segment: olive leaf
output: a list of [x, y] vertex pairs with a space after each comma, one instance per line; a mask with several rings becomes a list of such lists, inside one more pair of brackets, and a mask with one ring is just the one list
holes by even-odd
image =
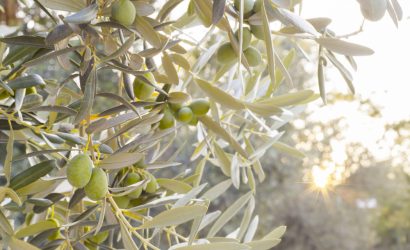
[[238, 199], [227, 208], [215, 222], [209, 231], [207, 235], [207, 237], [214, 237], [228, 221], [234, 217], [239, 211], [249, 200], [252, 196], [252, 192], [248, 192], [248, 193], [244, 195]]
[[68, 1], [64, 0], [38, 0], [41, 4], [47, 8], [53, 9], [56, 10], [66, 11], [75, 12], [80, 10], [86, 7], [86, 1], [84, 0], [72, 0]]
[[8, 82], [8, 87], [14, 90], [18, 89], [22, 89], [27, 88], [38, 86], [44, 86], [45, 84], [44, 80], [43, 79], [40, 75], [34, 74], [30, 75], [29, 75], [17, 78]]
[[0, 41], [7, 44], [18, 45], [41, 48], [47, 48], [51, 49], [53, 48], [45, 44], [45, 38], [41, 36], [30, 36], [24, 35], [22, 36], [6, 37], [0, 38]]
[[217, 123], [207, 116], [201, 116], [203, 117], [198, 117], [198, 121], [199, 119], [206, 127], [219, 136], [227, 142], [239, 153], [244, 157], [247, 158], [248, 156], [247, 152], [243, 149], [236, 139], [231, 136], [228, 132]]
[[18, 238], [23, 238], [29, 236], [34, 235], [49, 229], [56, 228], [56, 223], [52, 221], [48, 220], [43, 220], [45, 221], [40, 221], [34, 224], [32, 224], [22, 228], [15, 233], [15, 237]]
[[54, 160], [48, 160], [37, 164], [19, 173], [10, 180], [10, 184], [9, 187], [15, 190], [17, 190], [26, 186], [34, 182], [40, 178], [46, 175], [54, 169], [56, 168], [56, 161]]
[[350, 56], [364, 56], [371, 55], [375, 52], [373, 50], [367, 47], [353, 43], [344, 41], [343, 40], [327, 37], [323, 37], [319, 38], [316, 38], [315, 41], [322, 46], [336, 53], [337, 53]]
[[146, 41], [147, 41], [156, 48], [161, 48], [162, 46], [162, 42], [157, 32], [152, 26], [145, 18], [145, 17], [136, 16], [135, 21], [135, 27], [139, 34], [141, 34]]
[[208, 82], [198, 78], [194, 78], [195, 82], [209, 97], [223, 106], [230, 109], [236, 110], [240, 110], [245, 108], [245, 107], [242, 102], [233, 97], [217, 87], [212, 85]]
[[176, 193], [183, 194], [188, 192], [193, 188], [188, 184], [184, 183], [184, 182], [173, 179], [162, 178], [158, 178], [157, 181], [160, 186], [171, 191]]
[[200, 205], [193, 205], [191, 206], [187, 206], [174, 208], [163, 212], [157, 215], [150, 220], [145, 221], [139, 228], [143, 229], [144, 228], [161, 227], [172, 226], [176, 226], [189, 221], [197, 217], [204, 215], [207, 211], [207, 207]]
[[85, 89], [84, 95], [81, 101], [80, 108], [74, 120], [74, 123], [78, 124], [79, 123], [84, 119], [91, 114], [91, 110], [93, 105], [96, 92], [97, 78], [97, 73], [95, 67], [91, 72], [90, 76], [86, 84]]
[[225, 8], [226, 0], [215, 0], [213, 1], [212, 12], [212, 23], [216, 25], [223, 16], [225, 12]]
[[94, 4], [92, 4], [79, 11], [78, 12], [64, 18], [65, 21], [69, 23], [77, 24], [81, 24], [88, 23], [95, 19], [98, 12], [98, 6], [95, 2]]
[[267, 65], [270, 78], [272, 82], [275, 82], [275, 66], [276, 68], [275, 60], [273, 44], [270, 28], [269, 23], [267, 12], [267, 1], [263, 0], [261, 0], [262, 4], [261, 8], [262, 20], [265, 46], [267, 53], [268, 61], [268, 65]]

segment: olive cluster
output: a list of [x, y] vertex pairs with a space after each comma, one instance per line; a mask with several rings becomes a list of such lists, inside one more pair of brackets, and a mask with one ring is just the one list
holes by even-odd
[[[118, 207], [122, 209], [126, 209], [130, 206], [134, 206], [140, 204], [141, 199], [141, 195], [143, 191], [148, 194], [153, 194], [157, 191], [158, 187], [157, 181], [155, 177], [149, 173], [140, 169], [142, 171], [134, 172], [130, 172], [125, 175], [120, 184], [121, 186], [126, 187], [137, 183], [142, 181], [147, 180], [146, 184], [137, 187], [130, 192], [125, 195], [119, 196], [115, 196], [114, 199]], [[137, 163], [137, 168], [141, 168], [143, 163]], [[131, 169], [134, 170], [134, 168]]]
[[[159, 129], [166, 129], [175, 126], [175, 119], [181, 122], [186, 123], [192, 125], [196, 125], [198, 121], [197, 117], [205, 115], [210, 109], [210, 104], [208, 100], [204, 99], [199, 99], [192, 101], [189, 105], [185, 105], [180, 103], [169, 103], [164, 109], [163, 113], [163, 117], [159, 124]], [[152, 99], [152, 96], [155, 90], [154, 86], [147, 83], [139, 78], [135, 78], [133, 85], [133, 89], [135, 97], [143, 101]], [[147, 80], [153, 84], [155, 83], [155, 79], [152, 73], [150, 72], [143, 75]], [[147, 108], [151, 108], [153, 106], [147, 106]]]
[[165, 129], [173, 127], [175, 124], [175, 119], [181, 122], [191, 125], [195, 126], [198, 121], [198, 117], [202, 116], [207, 114], [210, 108], [210, 104], [208, 100], [204, 99], [197, 99], [193, 101], [188, 105], [177, 103], [169, 103], [167, 107], [164, 108], [163, 115], [164, 115], [160, 122], [159, 127], [161, 129]]
[[[262, 58], [260, 52], [254, 47], [250, 46], [251, 42], [253, 36], [258, 39], [263, 40], [264, 38], [263, 25], [252, 25], [248, 23], [248, 27], [244, 27], [242, 30], [242, 47], [243, 53], [250, 67], [256, 67], [262, 62]], [[231, 44], [229, 42], [220, 46], [217, 52], [217, 60], [222, 64], [228, 64], [233, 62], [237, 58], [237, 54], [234, 50]], [[261, 0], [244, 0], [244, 8], [243, 12], [245, 17], [247, 17], [254, 13], [261, 11]], [[234, 6], [239, 12], [240, 8], [240, 0], [234, 0]], [[240, 37], [239, 30], [235, 31], [235, 38], [239, 41]]]
[[96, 201], [101, 199], [105, 197], [108, 192], [108, 180], [106, 175], [103, 169], [94, 167], [93, 163], [89, 156], [85, 154], [78, 154], [69, 161], [66, 171], [67, 179], [70, 184], [74, 187], [79, 188], [84, 188], [85, 193], [88, 198]]

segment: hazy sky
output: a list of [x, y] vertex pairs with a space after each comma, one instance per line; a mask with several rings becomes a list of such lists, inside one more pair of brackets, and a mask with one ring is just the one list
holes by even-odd
[[[325, 122], [329, 119], [344, 116], [348, 125], [348, 129], [342, 132], [346, 135], [346, 140], [339, 143], [342, 144], [354, 141], [362, 143], [382, 159], [390, 158], [391, 150], [386, 141], [384, 145], [378, 145], [376, 141], [383, 136], [385, 124], [391, 123], [410, 118], [410, 100], [409, 96], [410, 90], [410, 72], [408, 60], [410, 53], [410, 23], [409, 19], [410, 1], [404, 0], [398, 0], [403, 7], [404, 17], [397, 29], [387, 13], [381, 21], [377, 22], [365, 21], [364, 32], [348, 40], [361, 43], [375, 50], [375, 54], [367, 57], [357, 57], [358, 70], [354, 75], [354, 83], [357, 93], [355, 98], [369, 99], [381, 108], [382, 118], [373, 118], [359, 111], [357, 102], [341, 102], [329, 107], [319, 102], [315, 103], [312, 119]], [[302, 15], [307, 18], [320, 16], [331, 17], [333, 21], [330, 28], [340, 35], [352, 32], [359, 28], [362, 20], [358, 3], [354, 0], [305, 0]], [[333, 91], [348, 93], [348, 89], [342, 78], [334, 72], [327, 75], [330, 80], [326, 86]], [[344, 147], [339, 147], [341, 151]]]
[[[385, 107], [383, 114], [387, 120], [400, 119], [404, 117], [409, 117], [410, 109], [406, 109], [402, 107], [404, 103], [410, 103], [408, 99], [408, 91], [404, 91], [410, 88], [409, 65], [405, 60], [407, 56], [410, 56], [410, 22], [407, 18], [410, 8], [410, 1], [399, 0], [402, 5], [404, 13], [403, 21], [399, 25], [399, 29], [396, 28], [387, 13], [381, 21], [377, 22], [366, 22], [364, 28], [364, 32], [350, 39], [353, 41], [365, 44], [375, 50], [375, 54], [368, 57], [357, 57], [359, 69], [355, 76], [355, 85], [358, 95], [369, 98]], [[333, 21], [330, 27], [339, 34], [345, 34], [356, 30], [360, 25], [362, 20], [358, 3], [354, 0], [305, 0], [303, 11], [303, 17], [323, 16], [332, 17]], [[346, 90], [344, 84], [333, 84], [334, 85], [339, 85], [339, 89]], [[338, 77], [338, 81], [341, 83], [342, 79]]]

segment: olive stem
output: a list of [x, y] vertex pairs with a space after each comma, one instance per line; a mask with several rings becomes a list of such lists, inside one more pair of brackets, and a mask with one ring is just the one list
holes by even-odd
[[143, 237], [138, 233], [134, 230], [136, 230], [133, 226], [129, 224], [128, 220], [126, 219], [122, 213], [120, 208], [119, 208], [114, 200], [110, 194], [107, 198], [112, 206], [114, 208], [116, 217], [127, 227], [129, 231], [133, 234], [139, 239], [143, 242], [143, 244], [148, 246], [155, 250], [160, 250], [160, 249], [151, 244], [148, 240]]

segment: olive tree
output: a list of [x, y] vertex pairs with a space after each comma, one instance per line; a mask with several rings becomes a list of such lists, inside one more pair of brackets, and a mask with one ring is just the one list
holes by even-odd
[[[1, 98], [0, 127], [6, 151], [2, 168], [0, 195], [0, 224], [1, 246], [13, 249], [118, 249], [270, 249], [279, 243], [287, 227], [277, 227], [261, 238], [254, 238], [260, 218], [254, 214], [256, 186], [265, 180], [265, 173], [259, 159], [272, 147], [291, 156], [303, 157], [303, 153], [280, 141], [283, 131], [282, 127], [299, 113], [302, 106], [321, 97], [326, 102], [324, 75], [325, 67], [331, 63], [339, 70], [353, 92], [352, 78], [345, 61], [355, 67], [354, 57], [372, 55], [373, 49], [346, 41], [348, 36], [339, 36], [327, 28], [332, 19], [325, 18], [304, 19], [300, 17], [301, 1], [275, 0], [190, 0], [150, 1], [110, 0], [22, 0], [18, 2], [22, 11], [38, 10], [48, 20], [40, 23], [39, 16], [30, 15], [35, 28], [22, 28], [0, 39], [0, 91]], [[319, 94], [311, 90], [295, 89], [288, 69], [294, 60], [302, 60], [306, 46], [318, 51], [317, 61]], [[371, 21], [379, 20], [387, 11], [395, 22], [401, 19], [401, 9], [396, 0], [359, 0], [359, 5], [365, 18]], [[176, 161], [184, 149], [183, 145], [170, 153], [175, 140], [183, 135], [194, 139], [189, 164]], [[229, 189], [236, 188], [237, 198], [222, 211], [212, 204]], [[218, 172], [224, 181], [208, 187], [206, 177], [209, 171]], [[51, 61], [59, 63], [50, 78], [39, 69]], [[227, 235], [220, 232], [234, 217], [236, 229]], [[165, 175], [169, 168], [179, 172], [170, 176]], [[193, 27], [197, 29], [194, 36], [187, 32]]]

